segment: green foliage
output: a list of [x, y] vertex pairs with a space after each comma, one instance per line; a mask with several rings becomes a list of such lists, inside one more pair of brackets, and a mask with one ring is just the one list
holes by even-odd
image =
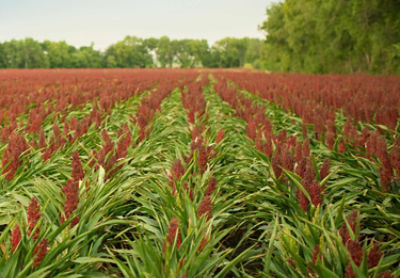
[[[181, 89], [175, 89], [161, 104], [149, 126], [149, 136], [138, 142], [138, 127], [134, 119], [143, 100], [150, 92], [143, 92], [113, 106], [110, 113], [106, 113], [100, 127], [90, 126], [87, 133], [75, 141], [68, 143], [47, 161], [42, 160], [42, 149], [31, 148], [24, 156], [23, 166], [19, 168], [15, 179], [8, 181], [0, 177], [0, 271], [4, 277], [161, 277], [303, 277], [345, 277], [348, 266], [352, 266], [357, 277], [377, 277], [390, 268], [394, 277], [399, 277], [400, 239], [399, 226], [400, 216], [398, 186], [395, 192], [386, 193], [379, 190], [379, 165], [374, 161], [357, 156], [357, 152], [349, 146], [344, 154], [330, 149], [314, 135], [312, 125], [303, 135], [301, 118], [247, 91], [240, 92], [255, 105], [265, 106], [265, 113], [272, 125], [271, 133], [278, 135], [282, 130], [302, 141], [309, 139], [315, 170], [319, 169], [326, 157], [332, 159], [331, 171], [320, 183], [326, 186], [323, 201], [317, 205], [312, 204], [305, 212], [299, 204], [295, 191], [300, 190], [310, 199], [297, 174], [283, 169], [284, 177], [275, 177], [270, 157], [266, 156], [246, 134], [247, 123], [214, 91], [213, 81], [202, 88], [204, 99], [204, 115], [195, 117], [195, 124], [190, 123], [181, 100]], [[104, 168], [97, 169], [90, 165], [92, 151], [101, 148], [101, 129], [106, 130], [114, 142], [120, 129], [126, 123], [135, 144], [129, 145], [127, 157], [116, 163], [123, 166], [107, 180]], [[71, 157], [74, 150], [79, 152], [85, 176], [79, 184], [79, 204], [72, 216], [79, 216], [79, 224], [73, 227], [69, 225], [72, 218], [61, 225], [60, 213], [63, 209], [63, 188], [72, 171]], [[205, 145], [214, 151], [203, 174], [198, 167], [199, 155], [197, 150], [190, 159], [193, 126], [204, 125], [205, 129], [202, 133]], [[38, 241], [27, 236], [27, 209], [32, 196], [36, 197], [41, 207], [40, 234]], [[363, 243], [361, 265], [355, 265], [343, 240], [341, 229], [347, 231], [352, 239], [361, 238]], [[216, 179], [216, 189], [211, 193], [212, 213], [210, 219], [197, 214], [211, 177]], [[174, 183], [176, 190], [174, 194], [170, 181], [172, 165], [176, 159], [184, 161], [188, 156], [181, 178]], [[48, 252], [39, 265], [34, 266], [35, 248], [42, 237], [49, 240]], [[384, 255], [373, 268], [367, 268], [367, 255], [377, 243]], [[91, 102], [65, 115], [67, 121], [73, 117], [82, 118], [93, 110]], [[11, 232], [17, 223], [21, 226], [22, 238], [15, 252], [11, 252]], [[46, 133], [52, 132], [53, 122], [60, 124], [64, 121], [51, 114], [41, 123]], [[169, 242], [169, 224], [172, 218], [178, 219], [178, 232], [173, 241]], [[342, 133], [346, 120], [344, 114], [338, 118], [338, 132]], [[217, 134], [223, 128], [225, 137], [216, 144]], [[358, 211], [352, 221], [348, 217], [353, 210]], [[21, 117], [21, 131], [27, 120]], [[152, 41], [147, 47], [154, 47], [156, 41]], [[194, 189], [192, 197], [186, 188]], [[0, 143], [2, 153], [6, 144]]]
[[30, 38], [27, 38], [23, 40], [12, 40], [8, 42], [2, 43], [0, 49], [0, 66], [8, 68], [45, 68], [49, 67], [49, 61], [46, 56], [41, 47], [40, 43]]
[[127, 36], [123, 40], [112, 45], [106, 50], [105, 55], [106, 67], [129, 68], [138, 68], [136, 67], [144, 68], [149, 67], [152, 63], [152, 57], [148, 52], [144, 44], [142, 39], [135, 37]]
[[103, 65], [103, 59], [101, 53], [93, 48], [93, 44], [90, 46], [84, 46], [80, 47], [77, 51], [73, 53], [72, 58], [72, 67], [75, 68], [101, 68]]
[[209, 62], [208, 67], [230, 68], [233, 67], [244, 67], [245, 64], [249, 64], [256, 68], [259, 68], [259, 60], [261, 48], [262, 41], [258, 39], [247, 38], [247, 37], [239, 39], [240, 38], [232, 38], [228, 37], [223, 39], [216, 42], [211, 49], [211, 58]]
[[240, 39], [234, 38], [226, 38], [217, 42], [211, 48], [206, 40], [186, 39], [172, 40], [168, 37], [142, 39], [134, 36], [126, 36], [123, 40], [111, 45], [103, 52], [96, 50], [93, 44], [77, 48], [68, 44], [64, 41], [54, 42], [47, 40], [41, 43], [29, 38], [22, 40], [12, 40], [0, 44], [0, 68], [99, 68], [103, 67], [110, 68], [150, 68], [159, 67], [163, 68], [170, 67], [190, 68], [211, 67], [241, 67], [260, 68], [260, 55], [262, 43], [261, 39], [244, 38]]
[[273, 5], [267, 9], [267, 19], [260, 28], [268, 34], [263, 49], [262, 62], [264, 68], [274, 71], [280, 71], [320, 73], [334, 72], [341, 73], [367, 72], [372, 73], [395, 73], [400, 74], [399, 58], [400, 26], [400, 1], [357, 0], [349, 1], [343, 0], [335, 1], [287, 0]]

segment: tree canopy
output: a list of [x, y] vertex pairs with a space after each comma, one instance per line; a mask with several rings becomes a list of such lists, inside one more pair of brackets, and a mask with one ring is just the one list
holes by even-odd
[[116, 42], [103, 51], [94, 49], [94, 45], [79, 47], [73, 46], [64, 41], [54, 42], [47, 40], [43, 42], [39, 42], [31, 38], [0, 43], [0, 68], [98, 68], [102, 67], [111, 68], [130, 68], [177, 67], [184, 68], [207, 67], [245, 67], [260, 68], [260, 54], [263, 40], [248, 38], [225, 38], [216, 42], [213, 46], [209, 46], [207, 40], [189, 39], [175, 40], [165, 36], [158, 38], [148, 38], [144, 39], [133, 36], [126, 36], [123, 40]]
[[387, 1], [371, 0], [286, 0], [275, 4], [267, 9], [267, 19], [260, 28], [266, 32], [266, 39], [262, 48], [262, 66], [267, 69], [282, 72], [291, 71], [296, 72], [325, 73], [329, 72], [346, 73], [364, 72], [375, 73], [400, 73], [400, 1], [396, 0]]

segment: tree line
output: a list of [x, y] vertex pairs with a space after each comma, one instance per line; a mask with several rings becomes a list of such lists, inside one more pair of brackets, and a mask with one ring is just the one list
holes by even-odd
[[327, 73], [329, 72], [344, 73], [366, 72], [373, 73], [395, 73], [400, 74], [400, 0], [394, 0], [383, 1], [377, 0], [285, 0], [270, 6], [267, 10], [267, 20], [260, 26], [266, 33], [266, 39], [262, 49], [262, 67], [273, 71], [290, 72]]
[[262, 46], [262, 40], [251, 38], [232, 38], [228, 37], [220, 40], [209, 46], [207, 40], [185, 39], [177, 40], [164, 36], [160, 38], [148, 38], [144, 39], [133, 36], [126, 36], [123, 40], [116, 42], [103, 51], [96, 50], [93, 44], [89, 46], [75, 47], [64, 41], [55, 42], [47, 40], [40, 42], [30, 38], [7, 41], [0, 44], [0, 68], [132, 68], [175, 67], [188, 68], [201, 67], [220, 68], [243, 67], [259, 68], [261, 64], [260, 57]]

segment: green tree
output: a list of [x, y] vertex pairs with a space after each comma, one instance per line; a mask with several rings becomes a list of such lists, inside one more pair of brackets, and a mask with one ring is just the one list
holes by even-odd
[[166, 36], [162, 36], [158, 41], [157, 51], [156, 49], [157, 60], [160, 64], [162, 68], [169, 67], [171, 68], [174, 64], [177, 55], [179, 51], [180, 45], [179, 41], [177, 40], [171, 40]]
[[93, 47], [93, 43], [89, 46], [84, 46], [80, 47], [77, 51], [72, 54], [72, 61], [73, 67], [78, 68], [99, 68], [103, 66], [103, 58], [100, 52], [100, 51], [95, 50]]
[[26, 68], [44, 68], [48, 67], [48, 62], [47, 58], [44, 54], [42, 49], [40, 43], [36, 41], [31, 38], [27, 38], [18, 42], [19, 47], [20, 63], [19, 67]]
[[5, 68], [98, 68], [102, 67], [121, 68], [180, 67], [185, 68], [208, 67], [238, 67], [249, 66], [258, 68], [260, 64], [260, 49], [262, 44], [260, 40], [247, 38], [225, 38], [217, 42], [210, 48], [206, 40], [189, 39], [177, 40], [171, 40], [167, 37], [142, 39], [134, 36], [127, 36], [123, 40], [111, 45], [103, 52], [94, 49], [94, 44], [77, 48], [63, 41], [55, 42], [47, 40], [41, 43], [29, 38], [22, 40], [12, 40], [0, 44], [0, 67]]
[[73, 58], [74, 53], [77, 51], [75, 47], [67, 44], [65, 41], [54, 42], [47, 40], [42, 43], [42, 45], [45, 54], [48, 58], [50, 68], [70, 68], [74, 67]]
[[0, 63], [1, 67], [10, 68], [43, 68], [48, 67], [48, 62], [47, 58], [44, 54], [42, 49], [40, 43], [30, 38], [28, 38], [21, 40], [13, 40], [6, 42], [1, 45], [0, 52]]
[[177, 45], [176, 58], [181, 67], [184, 68], [202, 67], [205, 57], [208, 53], [208, 44], [206, 40], [199, 40], [186, 39], [182, 40], [178, 40]]
[[22, 56], [20, 55], [19, 46], [19, 42], [15, 40], [11, 40], [11, 41], [4, 42], [2, 45], [2, 55], [1, 55], [4, 67], [7, 68], [19, 68], [22, 63]]
[[251, 65], [251, 67], [256, 68], [260, 68], [260, 55], [262, 47], [262, 41], [263, 40], [259, 39], [252, 38], [248, 40], [248, 42], [245, 57], [245, 65]]
[[151, 67], [153, 62], [152, 57], [149, 53], [142, 39], [132, 36], [127, 36], [123, 40], [116, 43], [112, 45], [106, 50], [105, 55], [106, 67], [117, 67], [121, 68], [138, 67], [143, 68], [147, 67]]
[[159, 39], [155, 38], [148, 38], [143, 40], [143, 44], [147, 52], [148, 52], [152, 59], [151, 67], [157, 67], [157, 53], [156, 53], [159, 41]]
[[0, 68], [6, 68], [6, 60], [4, 46], [1, 42], [0, 44]]
[[260, 28], [266, 32], [266, 39], [262, 49], [262, 66], [273, 71], [294, 71], [318, 73], [331, 72], [359, 72], [382, 73], [400, 72], [399, 70], [396, 45], [400, 42], [400, 1], [358, 0], [349, 1], [343, 0], [286, 0], [271, 6], [267, 11], [267, 19]]
[[227, 37], [216, 42], [212, 49], [213, 52], [217, 52], [218, 54], [214, 56], [214, 57], [219, 59], [218, 63], [218, 67], [224, 67], [228, 68], [233, 67], [244, 67], [245, 60], [249, 39], [247, 38], [242, 38], [242, 39]]

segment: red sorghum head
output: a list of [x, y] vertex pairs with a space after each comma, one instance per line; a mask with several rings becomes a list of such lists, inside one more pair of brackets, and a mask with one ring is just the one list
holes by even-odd
[[[28, 208], [28, 236], [30, 236], [33, 230], [37, 224], [41, 216], [40, 211], [40, 206], [37, 200], [34, 196], [31, 200], [31, 201]], [[38, 227], [37, 226], [35, 234], [33, 236], [34, 239], [37, 239], [39, 236], [40, 232], [40, 228]]]
[[297, 193], [296, 194], [299, 204], [299, 205], [304, 212], [306, 212], [308, 207], [309, 202], [307, 198], [303, 192], [299, 189], [297, 189]]
[[[356, 228], [357, 216], [357, 211], [355, 210], [353, 210], [351, 214], [347, 217], [347, 221], [349, 224], [354, 234]], [[345, 245], [350, 239], [350, 235], [345, 222], [344, 224], [343, 222], [342, 226], [339, 231], [340, 234], [342, 239], [342, 241]]]
[[216, 139], [216, 144], [218, 144], [224, 139], [225, 135], [224, 129], [222, 128], [218, 131]]
[[316, 180], [315, 179], [307, 189], [310, 195], [312, 203], [315, 206], [317, 206], [322, 203], [323, 200], [322, 193], [324, 189], [324, 187], [320, 186]]
[[326, 158], [323, 163], [320, 169], [320, 177], [322, 181], [325, 177], [329, 176], [328, 175], [330, 170], [330, 159], [328, 158]]
[[308, 157], [310, 154], [310, 141], [308, 137], [303, 143], [302, 149], [302, 153], [303, 157]]
[[102, 131], [102, 138], [105, 144], [103, 146], [104, 155], [106, 155], [113, 150], [113, 146], [112, 142], [106, 130], [104, 128]]
[[205, 197], [202, 202], [199, 208], [198, 213], [198, 217], [200, 217], [204, 214], [206, 216], [206, 220], [208, 220], [211, 218], [212, 214], [212, 205], [210, 196], [205, 196]]
[[183, 166], [180, 160], [178, 159], [176, 159], [172, 167], [172, 174], [175, 179], [175, 180], [179, 180], [183, 175], [185, 171]]
[[18, 246], [21, 240], [21, 233], [20, 228], [18, 224], [16, 224], [12, 232], [12, 236], [11, 243], [12, 247], [11, 252], [14, 252]]
[[357, 266], [360, 266], [362, 261], [363, 253], [363, 251], [361, 243], [357, 240], [349, 240], [347, 246], [352, 259]]
[[215, 177], [211, 177], [209, 181], [209, 184], [206, 190], [205, 195], [205, 196], [209, 196], [210, 195], [215, 191], [216, 187], [217, 179]]
[[[64, 207], [64, 211], [65, 219], [67, 220], [70, 216], [77, 208], [79, 200], [79, 185], [78, 181], [77, 181], [71, 179], [67, 180], [66, 184], [63, 189], [63, 192], [65, 196]], [[71, 223], [71, 226], [78, 223], [75, 221], [76, 222], [72, 221], [75, 223]]]
[[372, 268], [378, 265], [379, 262], [382, 256], [382, 252], [380, 250], [379, 245], [374, 245], [370, 251], [369, 252], [367, 259], [368, 268]]
[[172, 246], [176, 239], [176, 246], [178, 250], [181, 244], [181, 238], [179, 234], [179, 222], [177, 218], [174, 217], [170, 220], [169, 225], [168, 232], [168, 236], [167, 238], [170, 245]]
[[83, 180], [84, 176], [84, 174], [79, 156], [78, 152], [77, 151], [73, 151], [72, 156], [73, 157], [72, 164], [72, 179], [76, 181], [81, 180]]
[[46, 140], [45, 134], [43, 128], [41, 128], [39, 134], [39, 139], [38, 144], [40, 148], [45, 148], [47, 144], [46, 141]]
[[128, 153], [128, 149], [131, 144], [132, 139], [130, 134], [128, 133], [130, 132], [126, 132], [124, 137], [120, 138], [119, 142], [118, 143], [116, 151], [116, 157], [119, 159], [127, 157]]
[[48, 241], [45, 237], [35, 248], [34, 253], [33, 251], [34, 259], [34, 266], [37, 267], [41, 263], [47, 252], [48, 246]]

